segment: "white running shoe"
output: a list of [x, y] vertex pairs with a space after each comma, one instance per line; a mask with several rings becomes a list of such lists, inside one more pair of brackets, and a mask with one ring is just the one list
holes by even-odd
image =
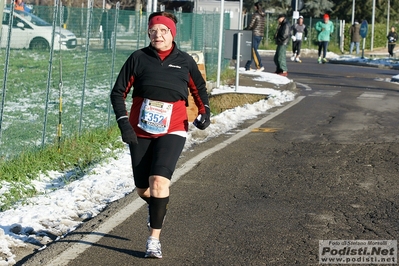
[[262, 65], [262, 67], [257, 69], [257, 70], [255, 71], [260, 72], [264, 71], [264, 67]]
[[290, 57], [291, 61], [294, 61], [296, 56], [296, 54], [293, 54], [291, 58]]
[[161, 244], [159, 240], [157, 238], [150, 236], [147, 241], [146, 246], [146, 251], [145, 258], [156, 258], [161, 259], [162, 257]]
[[299, 63], [303, 62], [297, 57], [296, 59], [295, 57], [295, 61]]

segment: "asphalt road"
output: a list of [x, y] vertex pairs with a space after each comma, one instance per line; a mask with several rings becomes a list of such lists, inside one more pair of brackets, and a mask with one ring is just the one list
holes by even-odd
[[[105, 234], [99, 228], [112, 218], [119, 217], [121, 208], [130, 208], [137, 197], [134, 193], [112, 204], [101, 214], [68, 236], [31, 257], [27, 257], [20, 261], [19, 265], [188, 265], [319, 265], [319, 240], [397, 240], [399, 233], [399, 200], [398, 195], [399, 157], [398, 115], [399, 111], [399, 85], [387, 82], [396, 72], [392, 70], [331, 64], [318, 65], [315, 58], [304, 58], [302, 64], [289, 62], [289, 77], [297, 83], [298, 95], [296, 101], [272, 110], [257, 118], [247, 121], [237, 129], [196, 147], [191, 151], [184, 153], [179, 164], [181, 166], [200, 156], [193, 169], [184, 174], [172, 185], [170, 206], [161, 239], [164, 256], [162, 260], [144, 259], [145, 243], [148, 233], [146, 227], [147, 211], [145, 207], [136, 206], [139, 210]], [[264, 57], [263, 61], [267, 72], [275, 72], [271, 57]], [[251, 127], [266, 129], [251, 131]], [[60, 254], [64, 257], [57, 261]]]

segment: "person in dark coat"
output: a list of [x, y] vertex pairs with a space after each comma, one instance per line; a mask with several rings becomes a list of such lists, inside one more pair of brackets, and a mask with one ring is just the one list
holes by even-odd
[[361, 38], [360, 33], [360, 25], [358, 21], [356, 19], [354, 23], [350, 28], [349, 33], [349, 34], [351, 38], [350, 49], [350, 53], [351, 55], [354, 47], [354, 45], [356, 45], [356, 54], [359, 54], [359, 47]]
[[101, 28], [103, 32], [103, 44], [104, 50], [106, 50], [111, 49], [112, 45], [112, 34], [114, 27], [114, 19], [115, 19], [113, 14], [111, 8], [112, 7], [110, 2], [105, 3], [105, 8], [102, 14], [101, 23]]
[[263, 71], [264, 69], [261, 59], [258, 52], [258, 48], [262, 39], [264, 35], [265, 21], [265, 14], [262, 10], [262, 5], [258, 2], [254, 4], [256, 11], [251, 20], [250, 25], [245, 29], [248, 30], [252, 30], [253, 34], [252, 43], [252, 53], [251, 60], [248, 60], [245, 66], [245, 70], [248, 71], [251, 69], [251, 65], [253, 61], [255, 62], [256, 70], [257, 71]]
[[394, 49], [396, 45], [396, 41], [398, 40], [398, 36], [395, 30], [395, 28], [396, 27], [392, 26], [390, 31], [387, 37], [388, 41], [388, 48], [389, 56], [392, 57], [394, 56]]
[[275, 41], [277, 45], [276, 51], [274, 56], [274, 60], [276, 67], [276, 72], [274, 73], [284, 76], [288, 76], [288, 72], [286, 60], [286, 53], [287, 45], [290, 39], [291, 33], [290, 35], [291, 29], [291, 28], [284, 14], [280, 14], [278, 17], [278, 24], [277, 29], [275, 35]]

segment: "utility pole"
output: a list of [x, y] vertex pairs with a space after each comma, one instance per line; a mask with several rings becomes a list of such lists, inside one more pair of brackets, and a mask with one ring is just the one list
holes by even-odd
[[220, 84], [221, 67], [222, 55], [222, 51], [223, 33], [224, 15], [224, 0], [221, 0], [220, 7], [220, 16], [219, 35], [218, 54], [218, 59], [217, 76], [216, 87], [219, 88]]
[[[141, 0], [136, 0], [135, 5], [135, 11], [139, 11], [137, 12], [141, 11]], [[137, 23], [136, 25], [138, 25]]]
[[158, 1], [157, 0], [153, 0], [152, 8], [152, 12], [156, 12], [157, 11]]
[[352, 9], [352, 18], [351, 25], [355, 24], [354, 23], [355, 17], [355, 0], [353, 0]]
[[[5, 2], [4, 0], [0, 0], [0, 18], [3, 19], [3, 11], [5, 6]], [[2, 32], [2, 28], [0, 24], [0, 42], [1, 40]]]
[[373, 51], [374, 38], [374, 34], [375, 18], [375, 14], [376, 2], [377, 1], [373, 0], [372, 15], [372, 28], [371, 43], [371, 49], [369, 50]]
[[293, 13], [292, 20], [291, 22], [294, 24], [296, 24], [298, 17], [299, 19], [299, 14], [298, 10], [299, 0], [292, 0], [291, 3], [291, 5]]
[[389, 33], [390, 27], [389, 23], [390, 25], [390, 0], [388, 0], [387, 7], [387, 36]]
[[[242, 12], [243, 0], [240, 0], [239, 15], [239, 21], [237, 37], [237, 47], [236, 64], [236, 68], [235, 91], [239, 90], [238, 89], [239, 83], [239, 69], [241, 58], [241, 49], [240, 51], [241, 45], [241, 39], [242, 33], [240, 32], [242, 29]], [[221, 32], [220, 34], [222, 34]]]

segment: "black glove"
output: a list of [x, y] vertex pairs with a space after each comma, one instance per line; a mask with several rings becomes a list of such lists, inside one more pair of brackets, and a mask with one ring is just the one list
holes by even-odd
[[118, 126], [121, 132], [122, 138], [122, 140], [126, 143], [130, 145], [133, 145], [138, 143], [136, 134], [133, 129], [128, 119], [128, 117], [124, 117], [117, 120]]
[[203, 130], [207, 128], [210, 124], [210, 110], [209, 106], [205, 105], [205, 107], [206, 113], [202, 114], [199, 114], [195, 120], [194, 119], [193, 123], [198, 129]]

